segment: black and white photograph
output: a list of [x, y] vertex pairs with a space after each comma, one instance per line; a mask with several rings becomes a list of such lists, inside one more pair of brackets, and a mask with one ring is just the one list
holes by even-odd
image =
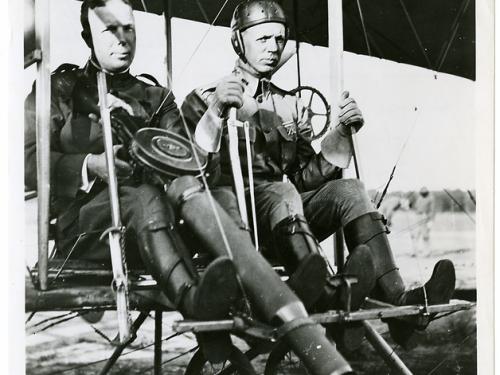
[[16, 185], [17, 230], [22, 236], [9, 240], [8, 253], [20, 265], [16, 297], [8, 304], [18, 312], [9, 337], [17, 366], [9, 374], [165, 374], [315, 375], [376, 374], [493, 374], [493, 210], [492, 206], [493, 88], [493, 0], [23, 0], [18, 26], [19, 73], [15, 93], [19, 105], [9, 110], [17, 116], [8, 125], [16, 128], [8, 153], [18, 157], [15, 173], [10, 170], [10, 189]]

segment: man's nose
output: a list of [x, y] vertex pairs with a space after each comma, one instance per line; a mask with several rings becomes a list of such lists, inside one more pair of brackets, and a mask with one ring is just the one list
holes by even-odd
[[116, 30], [115, 35], [120, 44], [126, 44], [127, 42], [127, 40], [126, 33], [123, 27], [118, 27]]
[[269, 38], [268, 41], [267, 46], [267, 50], [271, 52], [277, 52], [279, 48], [277, 41], [273, 38]]

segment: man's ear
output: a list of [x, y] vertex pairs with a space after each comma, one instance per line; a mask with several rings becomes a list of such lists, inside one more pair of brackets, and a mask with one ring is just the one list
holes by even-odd
[[89, 48], [92, 49], [92, 39], [90, 33], [87, 31], [82, 30], [81, 35], [83, 39]]

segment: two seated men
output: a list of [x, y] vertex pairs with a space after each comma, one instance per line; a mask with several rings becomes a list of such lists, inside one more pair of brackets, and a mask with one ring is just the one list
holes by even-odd
[[[363, 117], [355, 101], [346, 92], [339, 104], [341, 109], [337, 126], [328, 133], [322, 143], [321, 152], [317, 154], [310, 145], [311, 125], [301, 100], [274, 85], [270, 82], [288, 38], [287, 17], [275, 1], [244, 1], [233, 13], [231, 41], [238, 56], [234, 72], [214, 83], [194, 90], [184, 101], [180, 114], [170, 90], [144, 82], [128, 73], [135, 54], [135, 24], [129, 0], [84, 0], [81, 12], [82, 36], [92, 52], [86, 67], [55, 71], [52, 77], [51, 128], [52, 211], [57, 217], [57, 241], [61, 255], [98, 261], [109, 260], [108, 247], [97, 239], [110, 225], [107, 173], [98, 107], [96, 72], [101, 70], [107, 73], [109, 92], [107, 97], [111, 112], [128, 118], [140, 127], [159, 127], [193, 139], [208, 155], [211, 170], [217, 177], [211, 186], [203, 185], [195, 177], [182, 176], [172, 181], [165, 194], [156, 186], [129, 178], [133, 170], [127, 161], [114, 156], [120, 183], [119, 189], [122, 220], [126, 227], [127, 259], [142, 261], [165, 293], [185, 316], [200, 319], [218, 319], [226, 316], [242, 285], [251, 302], [267, 321], [280, 325], [307, 317], [307, 310], [339, 308], [346, 299], [342, 292], [328, 288], [326, 265], [318, 250], [318, 242], [343, 227], [349, 254], [344, 271], [358, 276], [359, 281], [353, 289], [352, 308], [358, 308], [367, 295], [372, 295], [393, 305], [447, 303], [454, 291], [455, 277], [453, 264], [446, 260], [437, 263], [431, 278], [422, 288], [407, 290], [398, 269], [389, 244], [383, 217], [375, 210], [361, 181], [339, 178], [351, 157], [349, 136], [363, 126]], [[245, 193], [254, 190], [259, 234], [262, 241], [285, 266], [291, 275], [288, 285], [284, 284], [261, 255], [256, 252], [247, 228], [242, 224], [233, 188], [225, 124], [231, 107], [236, 107], [238, 120], [249, 122], [254, 187], [245, 178]], [[319, 346], [318, 358], [338, 358], [329, 369], [317, 368], [313, 360], [304, 359], [314, 373], [349, 373], [349, 367], [326, 339], [317, 325], [309, 324], [289, 334], [305, 334]], [[28, 187], [36, 189], [35, 91], [26, 100], [25, 139], [25, 182]], [[215, 259], [200, 278], [191, 265], [181, 232], [186, 232]], [[388, 321], [395, 341], [405, 344], [417, 325]], [[246, 166], [245, 141], [240, 139], [240, 158]], [[184, 228], [178, 228], [179, 215], [184, 220]]]

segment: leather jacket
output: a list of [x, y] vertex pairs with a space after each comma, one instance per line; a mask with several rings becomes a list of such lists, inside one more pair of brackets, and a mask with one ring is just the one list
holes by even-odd
[[[256, 87], [255, 91], [251, 89], [245, 89], [243, 106], [237, 111], [237, 118], [241, 121], [248, 121], [250, 126], [250, 139], [252, 151], [254, 179], [256, 184], [260, 182], [282, 181], [284, 174], [295, 184], [299, 191], [313, 190], [329, 180], [340, 177], [341, 168], [331, 164], [323, 157], [322, 153], [316, 153], [310, 143], [311, 124], [306, 111], [299, 98], [276, 86], [268, 80], [259, 80], [248, 72], [243, 70], [244, 79], [250, 83], [247, 87]], [[206, 116], [206, 112], [214, 94], [218, 81], [196, 89], [189, 94], [182, 105], [181, 110], [189, 128], [194, 133], [197, 126], [203, 126], [204, 121], [214, 121], [214, 116]], [[227, 131], [223, 130], [222, 135], [222, 141], [219, 149], [207, 150], [212, 152], [212, 168], [220, 174], [219, 185], [232, 185], [231, 169], [227, 145]], [[244, 178], [247, 170], [246, 152], [243, 129], [238, 129], [240, 156]], [[238, 69], [243, 69], [240, 62]]]

